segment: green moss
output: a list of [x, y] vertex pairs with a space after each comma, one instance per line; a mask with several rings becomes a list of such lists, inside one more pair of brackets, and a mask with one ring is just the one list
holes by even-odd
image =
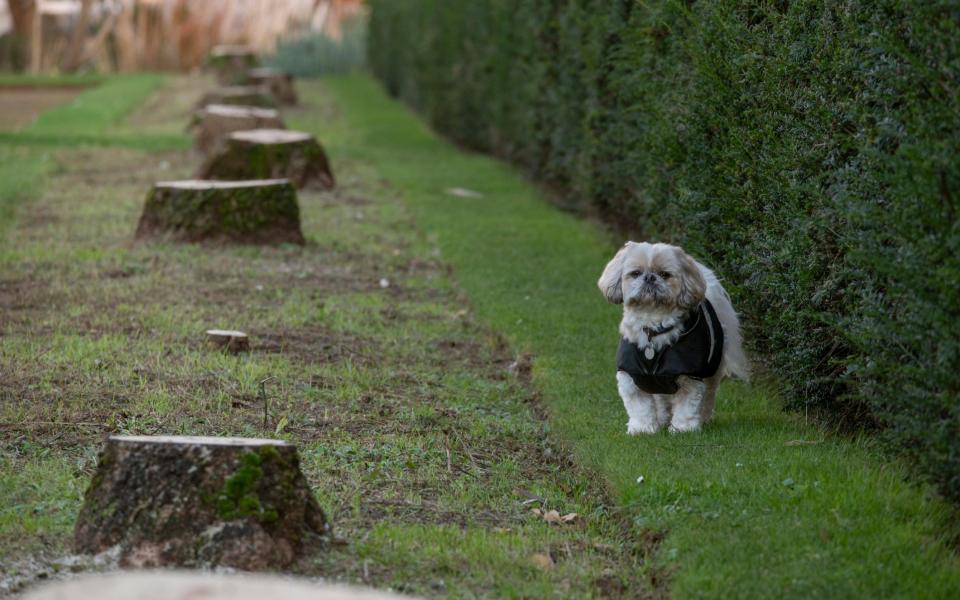
[[278, 520], [278, 513], [272, 508], [263, 506], [258, 493], [258, 484], [263, 477], [262, 460], [260, 453], [246, 452], [241, 456], [239, 468], [226, 481], [223, 490], [216, 499], [216, 507], [219, 516], [227, 521], [247, 517], [252, 517], [263, 523], [270, 523]]
[[153, 226], [176, 234], [184, 239], [195, 240], [221, 236], [231, 239], [246, 240], [278, 230], [289, 230], [293, 242], [299, 233], [300, 212], [295, 189], [290, 185], [276, 186], [231, 189], [212, 189], [178, 193], [161, 188], [153, 190], [147, 198], [144, 210]]

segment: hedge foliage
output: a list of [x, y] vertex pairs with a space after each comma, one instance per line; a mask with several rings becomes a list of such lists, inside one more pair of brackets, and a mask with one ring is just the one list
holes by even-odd
[[274, 55], [268, 58], [266, 62], [270, 66], [278, 68], [297, 77], [315, 77], [344, 74], [358, 70], [364, 67], [367, 43], [365, 22], [359, 19], [349, 20], [344, 24], [342, 37], [336, 40], [323, 33], [305, 32], [280, 41]]
[[718, 0], [709, 2], [688, 0], [371, 0], [369, 63], [388, 89], [423, 113], [436, 128], [469, 147], [498, 154], [525, 167], [536, 179], [646, 237], [678, 242], [721, 273], [745, 317], [755, 351], [784, 384], [791, 402], [851, 422], [879, 424], [884, 437], [912, 460], [953, 500], [960, 500], [960, 152], [960, 2], [941, 0]]

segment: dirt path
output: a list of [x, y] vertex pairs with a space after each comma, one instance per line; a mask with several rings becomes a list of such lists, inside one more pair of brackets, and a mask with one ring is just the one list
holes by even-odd
[[44, 110], [69, 102], [81, 93], [84, 89], [77, 87], [54, 88], [50, 87], [6, 87], [0, 86], [0, 131], [4, 131], [17, 129], [30, 123]]
[[[101, 440], [107, 433], [280, 436], [299, 445], [306, 474], [335, 527], [335, 540], [317, 544], [293, 572], [365, 583], [433, 597], [634, 596], [647, 588], [642, 563], [649, 541], [625, 541], [605, 502], [602, 486], [553, 443], [537, 415], [535, 394], [502, 341], [476, 324], [437, 250], [423, 236], [394, 192], [364, 163], [333, 156], [339, 190], [300, 195], [307, 246], [270, 248], [132, 244], [131, 237], [149, 183], [188, 175], [196, 160], [185, 153], [157, 155], [114, 149], [57, 152], [61, 170], [38, 199], [21, 208], [17, 224], [0, 243], [0, 575], [0, 595], [65, 567], [72, 524]], [[252, 352], [237, 359], [207, 349], [202, 331], [211, 327], [243, 329], [252, 335]], [[552, 526], [530, 512], [533, 507], [581, 515], [574, 525]], [[160, 123], [153, 113], [151, 126], [171, 129], [188, 115], [169, 115]], [[183, 94], [176, 84], [163, 93]]]

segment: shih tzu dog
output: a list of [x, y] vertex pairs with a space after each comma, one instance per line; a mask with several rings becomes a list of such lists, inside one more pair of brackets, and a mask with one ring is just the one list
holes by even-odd
[[617, 357], [617, 375], [618, 389], [629, 417], [627, 434], [653, 433], [667, 425], [672, 432], [695, 431], [712, 416], [717, 388], [724, 377], [749, 378], [749, 366], [742, 344], [738, 318], [727, 293], [711, 270], [696, 261], [681, 248], [667, 244], [627, 242], [606, 266], [597, 284], [609, 301], [624, 306], [620, 329], [621, 339]]

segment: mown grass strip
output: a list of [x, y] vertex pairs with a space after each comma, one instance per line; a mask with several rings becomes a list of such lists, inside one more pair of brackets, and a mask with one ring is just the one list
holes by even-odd
[[186, 136], [161, 134], [142, 135], [130, 130], [118, 130], [117, 126], [163, 82], [164, 78], [158, 75], [84, 76], [65, 76], [1, 74], [0, 87], [20, 85], [35, 86], [94, 86], [80, 94], [74, 101], [45, 111], [31, 125], [20, 131], [12, 132], [0, 132], [0, 236], [13, 220], [15, 204], [38, 192], [45, 176], [56, 164], [49, 153], [58, 147], [97, 146], [122, 146], [148, 151], [179, 149], [188, 147], [189, 141]]
[[0, 237], [12, 222], [16, 204], [37, 191], [42, 180], [52, 167], [53, 163], [47, 155], [33, 149], [4, 147], [0, 144]]
[[25, 131], [23, 132], [0, 132], [0, 144], [24, 146], [40, 148], [85, 146], [126, 147], [151, 152], [186, 149], [189, 145], [189, 140], [183, 136], [158, 134], [142, 135], [129, 133], [111, 134], [58, 133]]
[[[419, 222], [435, 238], [481, 317], [506, 334], [516, 347], [535, 354], [535, 381], [545, 394], [552, 426], [575, 447], [578, 457], [605, 474], [621, 506], [638, 528], [668, 532], [656, 560], [672, 572], [673, 593], [679, 597], [719, 597], [733, 593], [738, 597], [956, 597], [960, 592], [960, 564], [947, 548], [951, 518], [949, 506], [929, 498], [929, 492], [908, 483], [905, 467], [885, 460], [869, 439], [837, 437], [781, 411], [775, 390], [727, 383], [720, 394], [717, 419], [702, 434], [626, 437], [625, 416], [613, 380], [619, 310], [605, 304], [594, 284], [616, 243], [597, 228], [549, 206], [517, 172], [487, 157], [464, 153], [437, 138], [407, 110], [387, 98], [372, 80], [358, 76], [328, 80], [324, 88], [335, 96], [346, 125], [304, 113], [295, 124], [318, 133], [333, 155], [368, 161], [404, 193]], [[481, 198], [458, 197], [444, 191], [457, 186], [482, 192]], [[301, 85], [306, 99], [324, 93], [320, 84]]]
[[[187, 136], [150, 133], [146, 134], [118, 127], [125, 117], [137, 108], [164, 80], [164, 76], [151, 74], [138, 74], [104, 77], [100, 84], [85, 91], [71, 102], [43, 112], [34, 123], [20, 131], [0, 133], [0, 144], [11, 144], [42, 147], [59, 146], [73, 147], [81, 145], [104, 146], [122, 146], [148, 151], [186, 148], [190, 144]], [[45, 85], [54, 85], [58, 78], [48, 78]], [[68, 84], [76, 78], [67, 77], [62, 80]]]
[[107, 76], [93, 73], [77, 74], [56, 74], [35, 74], [6, 72], [0, 74], [0, 87], [54, 87], [52, 88], [94, 86], [106, 80]]

